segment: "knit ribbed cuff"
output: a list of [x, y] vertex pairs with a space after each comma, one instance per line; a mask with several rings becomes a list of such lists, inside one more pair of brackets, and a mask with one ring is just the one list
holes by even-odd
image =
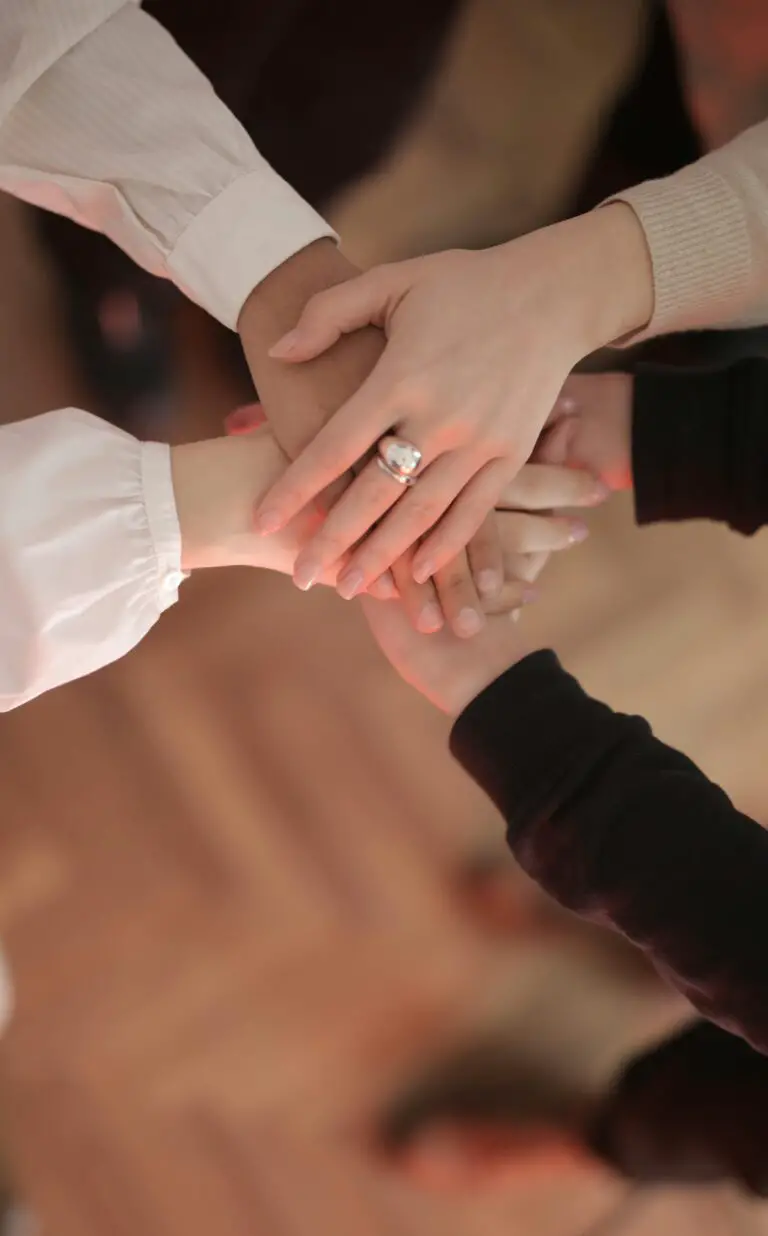
[[610, 199], [628, 204], [635, 212], [643, 228], [651, 256], [654, 282], [654, 312], [646, 328], [621, 340], [619, 346], [633, 345], [655, 335], [722, 325], [740, 316], [749, 290], [751, 266], [750, 241], [743, 203], [718, 172], [702, 160], [665, 179], [645, 182]]

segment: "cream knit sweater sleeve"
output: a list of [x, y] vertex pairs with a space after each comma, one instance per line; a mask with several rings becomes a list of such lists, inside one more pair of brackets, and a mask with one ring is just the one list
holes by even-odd
[[768, 120], [743, 132], [734, 140], [667, 178], [646, 182], [612, 198], [629, 204], [638, 216], [646, 235], [653, 266], [655, 301], [653, 317], [645, 329], [624, 342], [634, 343], [649, 336], [685, 330], [768, 324]]

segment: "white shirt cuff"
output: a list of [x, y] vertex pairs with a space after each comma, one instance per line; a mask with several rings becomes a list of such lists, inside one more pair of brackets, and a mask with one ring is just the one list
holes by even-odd
[[242, 307], [252, 291], [269, 273], [316, 240], [326, 238], [338, 239], [332, 227], [276, 174], [257, 170], [238, 178], [212, 200], [186, 228], [169, 256], [167, 264], [173, 279], [190, 297], [226, 326], [235, 329]]

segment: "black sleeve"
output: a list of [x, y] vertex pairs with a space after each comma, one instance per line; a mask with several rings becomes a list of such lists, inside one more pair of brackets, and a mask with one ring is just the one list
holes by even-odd
[[455, 724], [450, 740], [453, 753], [506, 816], [509, 845], [523, 868], [560, 903], [586, 918], [619, 930], [647, 952], [661, 971], [701, 1012], [768, 1053], [768, 832], [734, 808], [723, 791], [709, 781], [687, 757], [656, 740], [644, 719], [619, 714], [589, 697], [550, 652], [537, 652], [517, 664], [473, 701]]
[[750, 535], [768, 521], [768, 359], [749, 359], [717, 372], [639, 371], [634, 381], [632, 439], [632, 459], [637, 523], [642, 524], [703, 518], [725, 522], [737, 531]]
[[748, 1044], [707, 1021], [699, 1021], [635, 1056], [623, 1067], [595, 1114], [587, 1137], [592, 1150], [629, 1179], [661, 1183], [694, 1184], [731, 1179], [756, 1196], [768, 1196], [768, 1057], [753, 1050]]

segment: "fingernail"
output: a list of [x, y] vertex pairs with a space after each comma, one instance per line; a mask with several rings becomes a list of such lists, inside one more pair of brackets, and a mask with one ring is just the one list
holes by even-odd
[[369, 587], [369, 593], [381, 600], [393, 599], [396, 595], [397, 590], [392, 576], [389, 572], [385, 572], [374, 584]]
[[283, 336], [268, 350], [268, 354], [271, 358], [282, 359], [290, 355], [295, 349], [299, 339], [299, 332], [295, 329], [288, 332]]
[[362, 587], [364, 579], [362, 572], [356, 570], [343, 575], [337, 582], [337, 593], [344, 599], [351, 600]]
[[439, 605], [434, 602], [430, 602], [425, 605], [420, 614], [417, 621], [418, 629], [425, 633], [431, 633], [440, 629], [443, 624], [443, 619], [442, 612]]
[[481, 629], [484, 623], [482, 616], [474, 609], [466, 607], [462, 609], [457, 616], [454, 626], [455, 633], [463, 637], [470, 637], [478, 633]]
[[521, 604], [526, 605], [538, 600], [539, 593], [537, 589], [533, 588], [528, 588], [522, 593], [521, 600]]
[[480, 570], [477, 581], [479, 590], [483, 596], [495, 596], [501, 589], [503, 581], [501, 573], [492, 569]]
[[586, 524], [576, 521], [571, 524], [569, 534], [569, 542], [572, 544], [583, 542], [589, 535], [589, 529]]
[[266, 417], [260, 404], [249, 404], [235, 409], [225, 417], [225, 431], [229, 436], [249, 434], [265, 423]]
[[413, 569], [413, 578], [418, 583], [424, 583], [434, 575], [434, 564], [429, 561], [414, 564]]
[[310, 561], [298, 565], [294, 572], [293, 579], [295, 586], [304, 591], [308, 591], [316, 582], [321, 569], [318, 563]]
[[607, 485], [600, 481], [597, 481], [591, 494], [587, 500], [592, 505], [598, 505], [604, 501], [610, 496], [612, 491]]
[[255, 530], [261, 534], [270, 534], [279, 530], [282, 525], [282, 519], [279, 512], [275, 510], [266, 510], [258, 515], [255, 521]]

